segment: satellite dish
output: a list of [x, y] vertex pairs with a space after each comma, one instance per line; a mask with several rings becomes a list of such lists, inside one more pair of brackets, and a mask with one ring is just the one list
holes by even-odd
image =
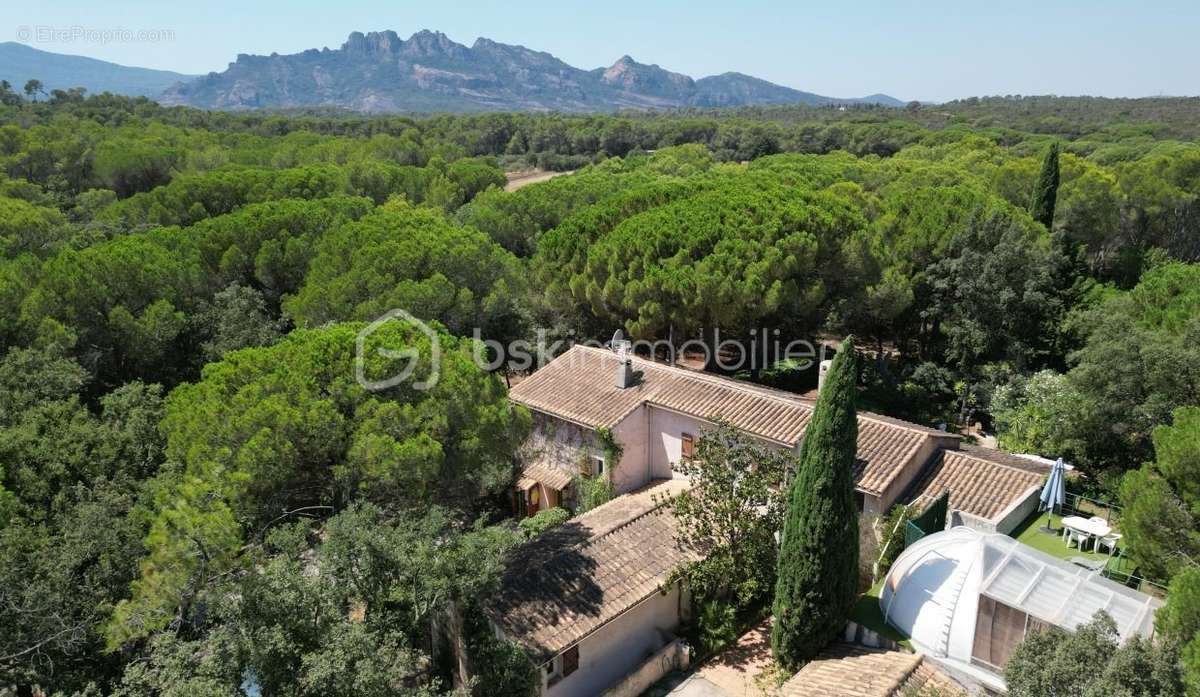
[[622, 331], [619, 327], [614, 333], [609, 345], [611, 349], [616, 353], [620, 359], [624, 360], [627, 356], [628, 352], [632, 345], [631, 342], [625, 339]]

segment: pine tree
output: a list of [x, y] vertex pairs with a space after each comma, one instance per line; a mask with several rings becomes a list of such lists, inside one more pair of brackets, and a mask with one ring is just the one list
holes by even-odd
[[814, 656], [841, 632], [854, 602], [858, 585], [858, 518], [853, 481], [857, 436], [855, 397], [857, 368], [853, 340], [847, 337], [829, 370], [802, 444], [799, 468], [791, 486], [789, 503], [783, 529], [774, 602], [773, 652], [778, 663], [792, 671]]
[[1043, 160], [1041, 171], [1032, 196], [1029, 210], [1034, 219], [1041, 223], [1049, 230], [1052, 226], [1060, 178], [1059, 165], [1059, 147], [1057, 143], [1052, 143], [1049, 147]]

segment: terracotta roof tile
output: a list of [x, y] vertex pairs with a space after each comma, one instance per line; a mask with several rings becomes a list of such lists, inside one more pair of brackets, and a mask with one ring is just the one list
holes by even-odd
[[857, 486], [862, 490], [875, 494], [882, 493], [903, 468], [918, 452], [928, 438], [945, 438], [948, 434], [934, 431], [935, 436], [923, 430], [896, 426], [890, 423], [876, 419], [873, 415], [860, 415], [858, 426], [858, 449], [855, 476]]
[[948, 490], [950, 494], [950, 507], [990, 521], [1011, 504], [1026, 495], [1031, 487], [1039, 487], [1044, 477], [1044, 469], [1035, 463], [993, 450], [973, 447], [959, 451], [942, 451], [937, 454], [901, 499], [910, 503], [923, 496], [936, 497]]
[[925, 688], [936, 687], [948, 695], [965, 695], [964, 691], [930, 665], [918, 654], [867, 648], [845, 643], [836, 643], [826, 649], [784, 684], [778, 693], [779, 697], [896, 697], [909, 694], [922, 695]]
[[551, 658], [657, 592], [672, 569], [680, 562], [701, 558], [694, 550], [679, 547], [675, 537], [676, 518], [661, 504], [661, 498], [684, 491], [687, 483], [677, 480], [660, 480], [638, 491], [617, 498], [555, 528], [512, 553], [500, 589], [487, 613], [507, 637], [521, 644], [536, 663]]
[[[791, 447], [798, 445], [811, 418], [814, 402], [794, 394], [640, 358], [633, 358], [634, 370], [641, 375], [634, 386], [622, 389], [614, 385], [618, 359], [611, 351], [577, 345], [515, 386], [510, 392], [511, 399], [530, 408], [592, 428], [611, 428], [643, 403], [704, 419], [721, 417], [747, 433]], [[859, 463], [855, 473], [859, 489], [876, 496], [882, 493], [930, 438], [957, 445], [957, 437], [942, 431], [867, 412], [859, 412]]]
[[542, 462], [536, 462], [527, 466], [523, 470], [517, 488], [528, 488], [521, 485], [527, 480], [538, 482], [552, 489], [563, 491], [573, 480], [572, 474], [554, 465]]
[[1036, 460], [990, 448], [972, 445], [963, 445], [962, 451], [978, 458], [1020, 470], [1034, 473], [1044, 477], [1050, 472], [1050, 465], [1044, 464]]
[[932, 662], [927, 659], [922, 661], [909, 679], [900, 694], [907, 697], [966, 697], [967, 693], [959, 683], [937, 669]]

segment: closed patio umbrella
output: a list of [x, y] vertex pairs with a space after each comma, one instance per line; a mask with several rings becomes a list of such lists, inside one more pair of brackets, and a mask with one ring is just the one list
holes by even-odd
[[1041, 493], [1039, 510], [1046, 510], [1048, 514], [1047, 525], [1041, 529], [1047, 532], [1055, 532], [1052, 526], [1052, 514], [1055, 506], [1061, 507], [1065, 502], [1065, 485], [1066, 467], [1063, 458], [1059, 457], [1053, 466]]

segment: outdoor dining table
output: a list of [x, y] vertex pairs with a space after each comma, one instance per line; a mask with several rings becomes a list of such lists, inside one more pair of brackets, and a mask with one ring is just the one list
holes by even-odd
[[1102, 520], [1094, 520], [1077, 516], [1069, 516], [1063, 518], [1061, 522], [1066, 529], [1085, 534], [1093, 541], [1093, 551], [1096, 551], [1099, 539], [1109, 535], [1112, 531], [1111, 526], [1106, 522]]

